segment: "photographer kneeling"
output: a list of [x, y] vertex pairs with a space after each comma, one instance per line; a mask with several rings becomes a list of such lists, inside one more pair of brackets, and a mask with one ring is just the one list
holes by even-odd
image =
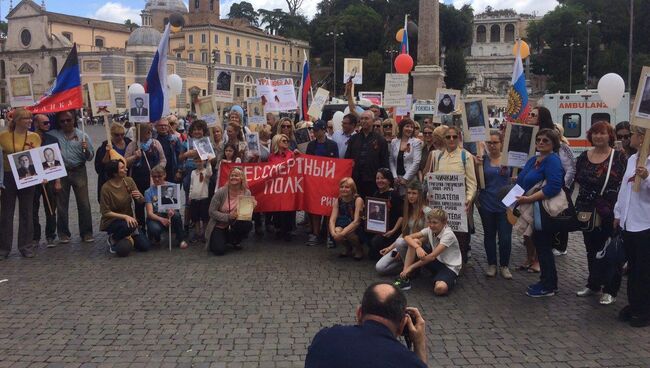
[[[334, 367], [342, 368], [349, 367], [427, 367], [427, 352], [425, 334], [425, 322], [417, 309], [406, 306], [407, 302], [404, 293], [389, 283], [379, 282], [369, 286], [364, 293], [361, 303], [356, 312], [357, 326], [336, 326], [324, 329], [316, 334], [308, 350], [305, 364], [305, 368]], [[396, 339], [401, 335], [408, 335], [414, 347], [413, 353]]]

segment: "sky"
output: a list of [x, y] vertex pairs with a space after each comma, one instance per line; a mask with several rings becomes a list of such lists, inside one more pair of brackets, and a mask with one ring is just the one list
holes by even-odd
[[[60, 0], [45, 0], [46, 9], [50, 11], [123, 23], [127, 19], [140, 23], [140, 12], [146, 2], [145, 0], [114, 0], [104, 1], [92, 0], [82, 1]], [[446, 3], [451, 4], [458, 8], [466, 4], [471, 4], [476, 12], [483, 11], [487, 5], [491, 6], [495, 9], [500, 9], [513, 7], [516, 11], [524, 13], [536, 13], [541, 15], [554, 8], [557, 4], [556, 0], [442, 0]], [[286, 11], [287, 7], [285, 0], [248, 0], [257, 9], [261, 8], [268, 9], [281, 8]], [[301, 10], [310, 20], [316, 13], [318, 0], [304, 0]], [[231, 4], [240, 1], [230, 0], [221, 0], [221, 14], [224, 18], [228, 13]], [[0, 15], [3, 20], [9, 10], [9, 0], [0, 0]], [[13, 0], [14, 6], [21, 0]], [[33, 0], [39, 4], [42, 0]]]

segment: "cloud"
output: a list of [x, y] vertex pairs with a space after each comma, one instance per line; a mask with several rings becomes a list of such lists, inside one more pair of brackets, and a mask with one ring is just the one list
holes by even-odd
[[107, 2], [88, 17], [95, 19], [108, 21], [110, 22], [123, 23], [128, 19], [135, 23], [140, 24], [141, 20], [140, 13], [141, 9], [133, 8], [130, 7], [117, 2]]
[[452, 3], [457, 8], [459, 8], [466, 4], [470, 4], [474, 10], [475, 15], [476, 14], [483, 12], [488, 5], [495, 9], [503, 9], [514, 8], [517, 12], [530, 14], [535, 13], [540, 16], [553, 9], [558, 5], [557, 0], [519, 0], [514, 2], [510, 0], [446, 0], [445, 3]]

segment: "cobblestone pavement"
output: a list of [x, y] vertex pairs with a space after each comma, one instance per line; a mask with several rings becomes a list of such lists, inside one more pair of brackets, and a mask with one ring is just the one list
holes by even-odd
[[[76, 215], [72, 217], [73, 243], [50, 249], [41, 247], [35, 259], [22, 259], [15, 249], [10, 258], [0, 262], [0, 290], [0, 367], [160, 367], [164, 366], [231, 367], [302, 367], [309, 341], [320, 328], [338, 323], [351, 324], [363, 290], [370, 283], [379, 280], [370, 261], [357, 262], [337, 259], [335, 250], [303, 246], [307, 236], [302, 231], [291, 244], [264, 239], [250, 239], [244, 245], [245, 250], [218, 258], [207, 254], [201, 245], [182, 251], [176, 248], [169, 252], [165, 247], [119, 259], [107, 254], [104, 234], [97, 231], [99, 215], [94, 192], [91, 188], [96, 231], [94, 244], [81, 243], [76, 232]], [[598, 305], [597, 298], [578, 299], [574, 293], [585, 281], [585, 257], [580, 235], [572, 234], [568, 255], [557, 259], [561, 293], [553, 298], [531, 299], [523, 294], [527, 285], [536, 281], [537, 275], [515, 272], [513, 280], [487, 279], [483, 275], [486, 266], [479, 225], [473, 240], [473, 266], [467, 268], [450, 297], [434, 297], [426, 275], [414, 280], [413, 290], [406, 292], [410, 305], [420, 308], [427, 321], [430, 366], [523, 367], [650, 367], [650, 329], [634, 329], [616, 320], [616, 314], [627, 300], [623, 289], [616, 304], [606, 307]], [[523, 259], [523, 246], [517, 238], [513, 245], [512, 265]], [[102, 131], [101, 127], [88, 127], [96, 138]]]

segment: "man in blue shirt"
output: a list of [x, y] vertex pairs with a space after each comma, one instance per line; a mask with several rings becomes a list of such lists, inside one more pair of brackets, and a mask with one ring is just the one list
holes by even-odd
[[[425, 322], [417, 309], [406, 307], [406, 299], [403, 293], [392, 285], [387, 283], [379, 282], [369, 286], [364, 293], [361, 305], [357, 310], [356, 314], [358, 325], [354, 326], [336, 326], [324, 329], [317, 333], [308, 350], [305, 364], [306, 368], [335, 367], [339, 368], [418, 367], [427, 367], [427, 352], [425, 338]], [[414, 352], [409, 351], [397, 338], [407, 329], [414, 348]]]

